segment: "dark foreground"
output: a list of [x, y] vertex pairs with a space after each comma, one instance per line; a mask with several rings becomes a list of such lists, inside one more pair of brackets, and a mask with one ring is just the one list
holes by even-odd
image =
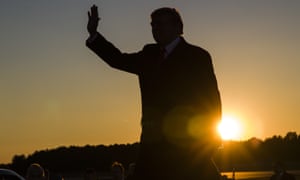
[[[271, 176], [274, 173], [271, 171], [245, 171], [243, 172], [235, 172], [235, 180], [269, 180]], [[64, 178], [64, 180], [82, 180], [84, 179], [83, 176], [79, 175], [74, 175], [74, 174], [72, 175], [66, 175]], [[295, 179], [300, 180], [300, 170], [296, 170], [298, 171], [287, 171], [292, 174], [297, 178]], [[113, 179], [108, 175], [105, 175], [101, 174], [100, 176], [99, 174], [99, 180], [109, 180]], [[223, 172], [222, 175], [227, 175], [227, 177], [231, 179], [232, 177], [232, 172]]]

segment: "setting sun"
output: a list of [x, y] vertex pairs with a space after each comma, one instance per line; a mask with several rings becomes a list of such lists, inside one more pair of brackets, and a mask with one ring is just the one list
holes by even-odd
[[237, 140], [241, 138], [241, 126], [240, 122], [237, 118], [230, 116], [224, 116], [218, 126], [217, 129], [223, 140]]

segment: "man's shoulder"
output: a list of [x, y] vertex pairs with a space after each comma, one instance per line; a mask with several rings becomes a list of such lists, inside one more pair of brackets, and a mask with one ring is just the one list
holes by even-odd
[[148, 44], [144, 45], [143, 50], [155, 50], [159, 48], [158, 44], [152, 43], [150, 44]]
[[155, 43], [151, 44], [148, 44], [144, 45], [143, 50], [142, 48], [142, 53], [148, 56], [152, 56], [152, 55], [157, 53], [159, 51], [159, 47], [158, 44], [154, 44]]
[[203, 55], [203, 54], [208, 55], [209, 55], [209, 52], [205, 49], [197, 45], [192, 44], [185, 41], [184, 40], [184, 45], [187, 50], [193, 53], [197, 53], [197, 54], [199, 53]]
[[[187, 53], [193, 55], [197, 55], [206, 56], [210, 57], [210, 53], [205, 49], [199, 46], [192, 44], [188, 42], [183, 38], [182, 39], [180, 43], [179, 43], [175, 49], [175, 50], [182, 51], [179, 53]], [[145, 52], [154, 52], [159, 50], [159, 45], [155, 43], [151, 43], [144, 45], [143, 50]]]

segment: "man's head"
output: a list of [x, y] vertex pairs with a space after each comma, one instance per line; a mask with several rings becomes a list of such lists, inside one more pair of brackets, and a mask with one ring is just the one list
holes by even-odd
[[183, 23], [181, 17], [179, 13], [176, 9], [172, 8], [164, 7], [165, 8], [160, 8], [152, 12], [151, 17], [151, 21], [152, 33], [154, 38], [156, 42], [162, 46], [165, 46], [177, 37], [183, 34]]

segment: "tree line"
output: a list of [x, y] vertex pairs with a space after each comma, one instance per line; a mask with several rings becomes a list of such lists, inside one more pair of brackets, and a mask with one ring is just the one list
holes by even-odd
[[110, 169], [113, 162], [117, 161], [122, 163], [126, 169], [129, 165], [129, 164], [134, 162], [137, 158], [138, 151], [139, 147], [139, 143], [135, 143], [131, 144], [117, 144], [105, 146], [106, 145], [98, 145], [94, 146], [90, 145], [82, 146], [84, 147], [76, 146], [64, 147], [64, 146], [53, 149], [49, 149], [37, 151], [27, 156], [23, 154], [13, 156], [11, 164], [4, 164], [0, 165], [0, 168], [7, 168], [12, 169], [21, 174], [21, 175], [25, 175], [26, 171], [30, 164], [35, 163], [39, 163], [43, 167], [51, 172], [60, 174], [78, 172], [85, 172], [86, 169], [92, 168], [99, 172], [110, 172]]
[[[14, 156], [11, 163], [0, 165], [0, 167], [10, 168], [24, 175], [27, 168], [31, 163], [38, 163], [50, 171], [58, 173], [79, 172], [83, 172], [88, 168], [93, 168], [97, 171], [102, 172], [109, 172], [111, 165], [114, 161], [120, 162], [124, 165], [125, 169], [132, 163], [136, 161], [139, 148], [139, 143], [135, 143], [131, 144], [99, 145], [96, 146], [88, 145], [80, 147], [81, 146], [60, 147], [53, 149], [39, 150], [27, 156], [23, 154]], [[212, 158], [221, 171], [230, 171], [234, 168], [236, 171], [249, 170], [271, 170], [272, 166], [272, 163], [279, 160], [284, 162], [288, 169], [300, 169], [300, 158], [299, 154], [300, 150], [300, 136], [295, 132], [288, 132], [284, 137], [280, 136], [275, 136], [262, 140], [254, 138], [244, 141], [226, 141], [214, 154]]]
[[252, 138], [246, 141], [232, 141], [224, 142], [223, 145], [214, 156], [216, 162], [221, 170], [229, 171], [233, 169], [241, 171], [248, 170], [271, 170], [273, 163], [280, 161], [284, 163], [287, 169], [292, 170], [300, 170], [300, 136], [295, 132], [289, 132], [283, 137], [274, 135], [273, 137], [267, 138], [263, 141], [256, 138]]

